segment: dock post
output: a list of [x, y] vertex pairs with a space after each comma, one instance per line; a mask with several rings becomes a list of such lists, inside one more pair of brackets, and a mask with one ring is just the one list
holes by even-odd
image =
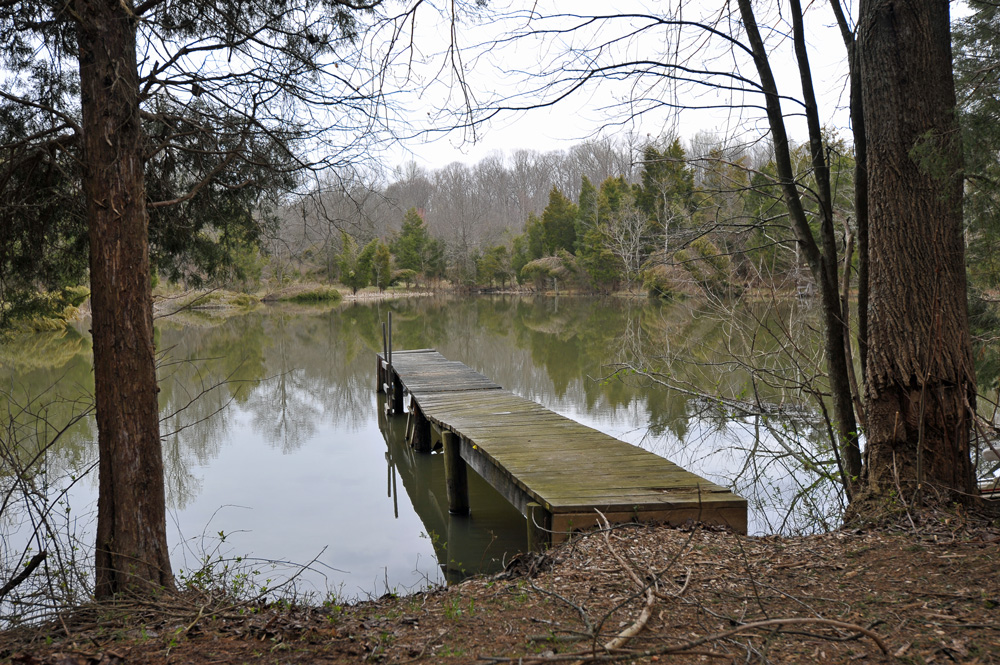
[[411, 405], [408, 418], [412, 419], [410, 423], [409, 438], [406, 440], [415, 451], [423, 453], [430, 453], [432, 449], [430, 424], [411, 395]]
[[469, 514], [469, 501], [468, 482], [466, 465], [460, 454], [460, 437], [453, 432], [447, 430], [442, 432], [446, 486], [450, 514]]
[[400, 414], [404, 412], [404, 391], [402, 381], [396, 378], [392, 379], [391, 408], [393, 413]]
[[380, 358], [376, 353], [377, 361], [377, 370], [376, 374], [377, 388], [377, 393], [386, 393], [386, 376], [384, 363], [388, 363], [388, 351], [386, 329], [384, 321], [382, 324], [382, 332], [383, 352]]
[[387, 343], [386, 351], [388, 358], [388, 380], [390, 395], [390, 408], [392, 412], [398, 414], [403, 412], [404, 408], [404, 398], [402, 381], [397, 372], [393, 369], [392, 358], [393, 353], [392, 334], [392, 311], [388, 312]]
[[541, 552], [551, 544], [551, 513], [537, 502], [528, 502], [526, 509], [528, 552]]

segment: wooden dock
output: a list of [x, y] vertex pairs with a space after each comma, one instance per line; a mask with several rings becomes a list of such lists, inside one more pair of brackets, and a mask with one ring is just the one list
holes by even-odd
[[377, 383], [379, 392], [388, 392], [388, 404], [400, 413], [409, 395], [407, 439], [415, 450], [426, 452], [443, 447], [449, 508], [455, 514], [469, 511], [465, 465], [474, 469], [528, 518], [529, 544], [535, 546], [562, 541], [575, 530], [588, 528], [598, 523], [597, 509], [612, 523], [635, 521], [683, 524], [690, 521], [727, 526], [740, 533], [747, 532], [747, 501], [726, 489], [681, 468], [666, 459], [550, 411], [535, 402], [513, 394], [460, 362], [452, 361], [433, 350], [389, 352], [378, 356]]

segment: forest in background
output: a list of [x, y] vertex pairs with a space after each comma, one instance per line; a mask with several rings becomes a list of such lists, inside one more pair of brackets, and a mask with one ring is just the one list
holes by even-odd
[[[457, 162], [431, 170], [407, 162], [386, 173], [366, 172], [345, 161], [326, 171], [299, 175], [256, 172], [253, 161], [238, 167], [225, 163], [226, 155], [198, 152], [199, 128], [152, 116], [144, 129], [152, 142], [167, 130], [189, 137], [185, 151], [157, 154], [146, 162], [148, 197], [172, 205], [150, 208], [149, 242], [154, 282], [176, 283], [186, 288], [210, 287], [257, 293], [297, 281], [317, 281], [354, 290], [395, 285], [480, 290], [519, 288], [550, 291], [570, 290], [604, 294], [623, 291], [669, 297], [694, 295], [731, 296], [753, 289], [811, 296], [817, 287], [795, 238], [779, 185], [773, 147], [767, 135], [750, 144], [705, 131], [690, 137], [610, 134], [553, 153], [522, 149], [493, 154], [473, 165]], [[78, 303], [85, 294], [74, 287], [87, 282], [85, 217], [79, 192], [79, 166], [69, 153], [39, 154], [36, 164], [9, 174], [0, 211], [0, 319], [14, 319]], [[979, 5], [970, 17], [954, 24], [956, 82], [966, 161], [965, 241], [974, 315], [985, 311], [998, 280], [996, 210], [998, 161], [995, 96], [992, 88], [996, 11]], [[841, 257], [857, 233], [854, 205], [855, 151], [850, 139], [828, 132], [823, 136], [832, 177], [834, 212]], [[793, 146], [793, 164], [809, 215], [816, 220], [813, 167], [807, 142]], [[4, 114], [5, 141], [29, 134], [37, 121], [28, 110]], [[218, 174], [219, 180], [183, 195], [206, 172]]]
[[[304, 277], [352, 287], [446, 283], [460, 289], [504, 289], [518, 285], [538, 290], [570, 289], [598, 293], [644, 290], [656, 296], [693, 295], [702, 291], [719, 296], [736, 294], [749, 287], [775, 288], [783, 292], [810, 291], [809, 278], [787, 224], [769, 144], [732, 145], [713, 135], [703, 133], [686, 142], [673, 138], [639, 144], [628, 137], [587, 141], [564, 151], [545, 153], [525, 150], [493, 155], [473, 166], [457, 162], [430, 172], [410, 163], [396, 170], [391, 184], [378, 189], [361, 186], [334, 192], [316, 191], [280, 208], [273, 221], [274, 234], [266, 240], [256, 261], [259, 267], [230, 273], [243, 287], [254, 289], [265, 274], [281, 280]], [[838, 216], [848, 234], [853, 196], [853, 160], [846, 142], [833, 137], [828, 144], [837, 174]], [[807, 146], [795, 150], [801, 177], [808, 182], [810, 166]]]

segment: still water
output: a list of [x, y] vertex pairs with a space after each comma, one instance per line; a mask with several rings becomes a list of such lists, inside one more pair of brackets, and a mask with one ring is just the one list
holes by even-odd
[[[393, 311], [395, 349], [433, 348], [480, 371], [504, 387], [571, 418], [660, 454], [719, 484], [733, 487], [751, 501], [750, 532], [805, 531], [822, 528], [840, 508], [837, 493], [829, 488], [803, 495], [800, 490], [816, 483], [826, 462], [815, 414], [795, 402], [796, 385], [813, 385], [819, 362], [810, 323], [816, 319], [807, 302], [732, 311], [691, 303], [666, 303], [612, 299], [424, 298], [372, 304], [345, 304], [332, 309], [264, 308], [236, 316], [190, 313], [157, 321], [171, 561], [183, 577], [209, 559], [235, 561], [257, 573], [258, 583], [273, 586], [295, 572], [294, 564], [311, 564], [292, 581], [296, 589], [351, 598], [415, 589], [478, 570], [495, 570], [527, 544], [523, 517], [472, 472], [471, 517], [453, 517], [447, 513], [441, 455], [417, 455], [400, 444], [406, 416], [384, 418], [374, 388], [375, 353], [381, 349], [381, 322]], [[92, 388], [90, 342], [85, 333], [74, 330], [15, 339], [0, 349], [4, 409], [28, 457], [89, 404]], [[64, 529], [89, 544], [95, 521], [96, 473], [96, 430], [90, 417], [72, 423], [42, 460], [34, 482], [65, 517]], [[26, 523], [10, 505], [1, 519], [7, 559]], [[766, 404], [771, 416], [750, 416], [738, 407], [749, 402]], [[752, 381], [746, 359], [767, 370]], [[816, 457], [812, 468], [797, 461], [802, 451]], [[632, 372], [633, 366], [653, 370], [652, 378]], [[729, 401], [706, 399], [701, 393], [724, 395]], [[792, 438], [805, 448], [789, 450]]]

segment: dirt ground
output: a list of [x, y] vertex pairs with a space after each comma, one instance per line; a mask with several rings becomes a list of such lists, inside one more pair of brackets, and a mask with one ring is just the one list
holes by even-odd
[[235, 605], [192, 591], [142, 604], [131, 602], [83, 608], [44, 628], [0, 633], [0, 660], [25, 665], [308, 663], [571, 663], [575, 662], [768, 663], [1000, 663], [1000, 527], [942, 514], [905, 526], [866, 531], [853, 530], [802, 538], [751, 538], [699, 527], [684, 529], [630, 525], [589, 533], [543, 555], [524, 555], [514, 560], [504, 573], [405, 597], [387, 597], [346, 607], [290, 607], [270, 605]]

